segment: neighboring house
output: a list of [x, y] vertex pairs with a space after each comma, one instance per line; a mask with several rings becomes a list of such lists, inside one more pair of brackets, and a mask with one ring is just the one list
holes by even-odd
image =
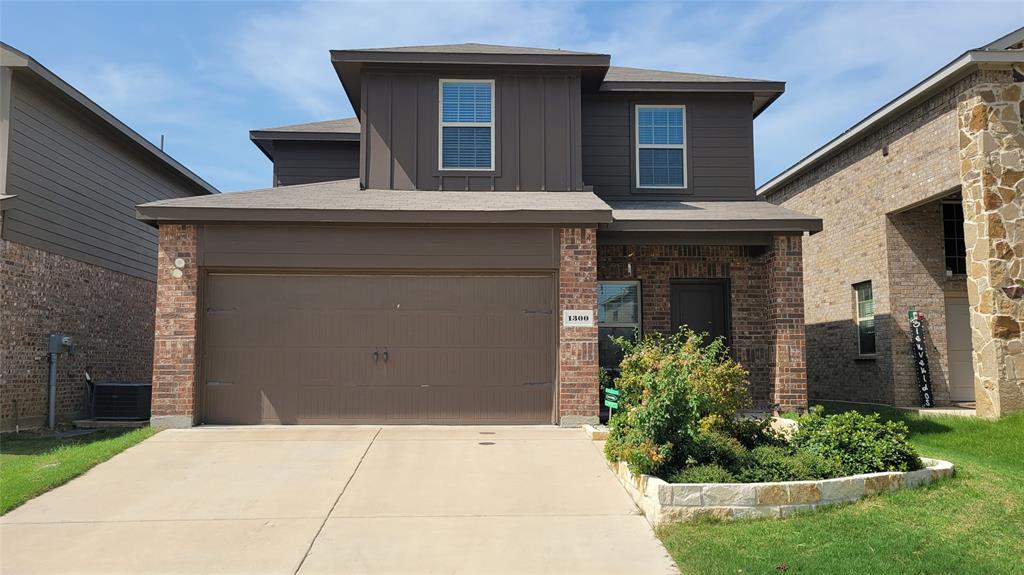
[[961, 56], [760, 188], [758, 193], [771, 202], [823, 218], [825, 231], [806, 240], [804, 248], [809, 390], [810, 398], [909, 406], [921, 404], [916, 363], [912, 357], [909, 311], [922, 314], [936, 403], [976, 402], [978, 414], [997, 415], [1024, 408], [1024, 345], [1021, 338], [1024, 310], [1019, 287], [1024, 279], [1024, 220], [1021, 216], [1024, 182], [1022, 113], [1024, 109], [1024, 33], [1024, 28]]
[[[599, 365], [614, 369], [619, 359], [607, 336], [676, 331], [682, 324], [728, 338], [734, 356], [750, 370], [755, 399], [761, 406], [806, 407], [801, 250], [803, 233], [820, 231], [820, 220], [755, 199], [752, 120], [784, 91], [780, 82], [611, 67], [608, 55], [530, 48], [463, 44], [332, 52], [331, 58], [360, 122], [353, 119], [252, 132], [252, 138], [275, 162], [275, 183], [313, 182], [210, 197], [161, 201], [138, 206], [139, 218], [160, 228], [154, 426], [186, 426], [200, 423], [516, 423], [576, 425], [598, 420]], [[357, 159], [358, 178], [331, 181]]]
[[38, 427], [47, 421], [48, 335], [53, 331], [71, 336], [77, 347], [75, 355], [61, 355], [58, 366], [58, 419], [65, 420], [87, 413], [84, 371], [89, 366], [95, 381], [150, 381], [153, 352], [157, 232], [134, 218], [134, 206], [140, 202], [211, 194], [217, 191], [29, 56], [0, 43], [0, 295], [0, 430]]

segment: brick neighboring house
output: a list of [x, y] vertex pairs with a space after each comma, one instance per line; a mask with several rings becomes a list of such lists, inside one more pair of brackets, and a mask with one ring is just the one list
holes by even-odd
[[62, 354], [58, 362], [57, 421], [66, 421], [88, 412], [84, 372], [89, 366], [95, 382], [149, 382], [152, 368], [157, 232], [134, 218], [135, 203], [210, 194], [217, 191], [29, 56], [0, 43], [0, 342], [0, 430], [29, 429], [45, 425], [48, 412], [48, 335], [55, 331], [72, 337], [77, 347], [75, 355]]
[[820, 220], [755, 198], [752, 120], [784, 91], [780, 82], [614, 67], [605, 54], [473, 44], [334, 51], [330, 56], [357, 117], [252, 131], [251, 139], [274, 163], [274, 188], [139, 205], [139, 218], [160, 228], [153, 425], [186, 426], [202, 423], [516, 423], [575, 425], [598, 420], [600, 366], [615, 368], [619, 359], [607, 336], [692, 327], [727, 338], [736, 358], [750, 369], [757, 403], [790, 409], [806, 407], [801, 248], [804, 233], [820, 231]]
[[975, 403], [979, 414], [993, 417], [1024, 408], [1024, 300], [1020, 299], [1024, 284], [1024, 205], [1024, 128], [1024, 28], [980, 48], [967, 52], [849, 130], [761, 187], [758, 194], [774, 203], [823, 218], [825, 231], [807, 239], [804, 248], [809, 394], [814, 399], [912, 406], [921, 402], [911, 350], [909, 311], [922, 314], [936, 403]]

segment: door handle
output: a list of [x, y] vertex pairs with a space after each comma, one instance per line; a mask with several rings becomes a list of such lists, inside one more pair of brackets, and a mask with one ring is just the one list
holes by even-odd
[[387, 363], [389, 358], [389, 355], [387, 350], [385, 349], [383, 353], [383, 359], [385, 363]]
[[375, 350], [372, 354], [375, 365], [378, 361], [379, 357], [379, 352]]

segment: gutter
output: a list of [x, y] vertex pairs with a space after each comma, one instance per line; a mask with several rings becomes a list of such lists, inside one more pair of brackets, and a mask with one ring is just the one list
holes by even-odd
[[967, 76], [975, 67], [990, 64], [1006, 64], [1024, 61], [1024, 52], [1017, 50], [988, 51], [984, 50], [970, 50], [859, 122], [823, 146], [813, 152], [757, 189], [757, 196], [769, 196], [782, 186], [792, 181], [814, 166], [855, 143], [872, 131], [881, 123], [902, 113], [930, 97], [936, 92]]

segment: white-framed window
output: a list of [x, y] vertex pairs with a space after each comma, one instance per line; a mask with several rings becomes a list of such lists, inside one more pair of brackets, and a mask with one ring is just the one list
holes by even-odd
[[872, 355], [876, 354], [875, 321], [872, 286], [871, 281], [866, 281], [854, 285], [856, 318], [858, 339], [858, 354], [863, 355]]
[[599, 365], [606, 370], [617, 373], [622, 359], [622, 351], [611, 341], [610, 336], [634, 338], [641, 332], [641, 290], [639, 281], [629, 280], [625, 281], [598, 281], [598, 307]]
[[494, 79], [440, 79], [439, 84], [439, 170], [486, 171], [494, 170]]
[[686, 107], [682, 105], [636, 105], [635, 110], [635, 142], [636, 188], [664, 188], [677, 189], [686, 187]]

